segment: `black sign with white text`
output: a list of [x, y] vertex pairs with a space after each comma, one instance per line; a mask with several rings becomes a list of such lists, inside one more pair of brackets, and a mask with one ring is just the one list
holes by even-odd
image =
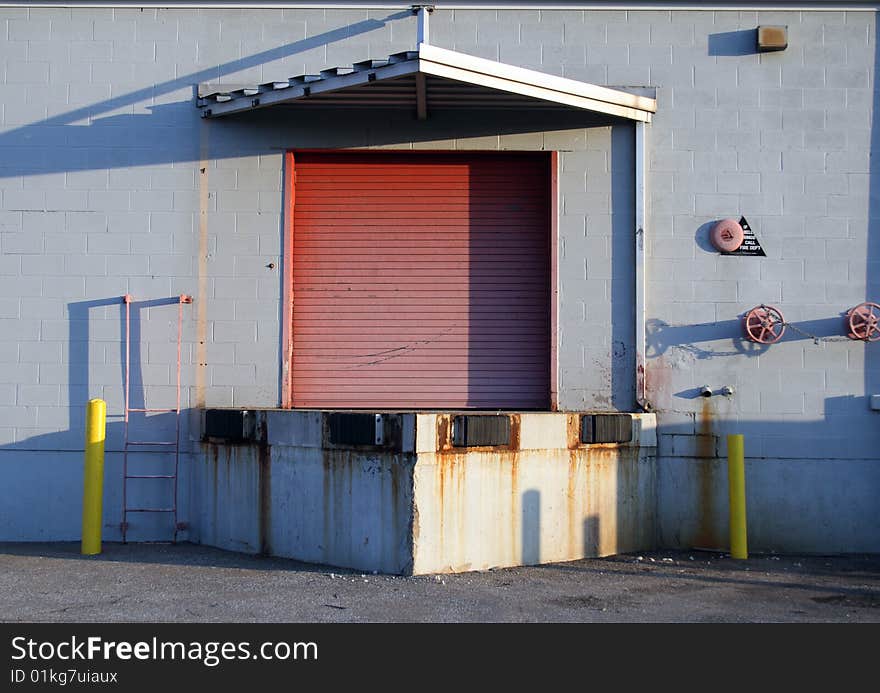
[[744, 256], [756, 256], [767, 257], [759, 241], [756, 234], [750, 226], [744, 216], [738, 221], [744, 232], [742, 245], [737, 250], [730, 252], [722, 252], [723, 255]]

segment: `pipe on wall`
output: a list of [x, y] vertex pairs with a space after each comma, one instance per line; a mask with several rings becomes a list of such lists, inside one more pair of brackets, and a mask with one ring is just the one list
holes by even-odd
[[652, 405], [647, 401], [646, 388], [646, 262], [645, 241], [646, 219], [646, 122], [636, 121], [635, 126], [635, 294], [635, 327], [636, 361], [635, 365], [636, 383], [636, 403], [642, 410], [649, 411]]

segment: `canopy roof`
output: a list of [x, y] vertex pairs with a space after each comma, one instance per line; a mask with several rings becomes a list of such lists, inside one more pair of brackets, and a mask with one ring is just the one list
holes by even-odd
[[383, 60], [366, 60], [348, 67], [323, 70], [317, 75], [303, 75], [269, 83], [225, 91], [219, 86], [201, 87], [198, 104], [204, 117], [213, 118], [269, 107], [411, 108], [420, 120], [427, 118], [431, 110], [469, 109], [533, 109], [584, 110], [648, 123], [656, 109], [656, 99], [620, 90], [555, 76], [420, 43], [417, 50], [394, 54]]

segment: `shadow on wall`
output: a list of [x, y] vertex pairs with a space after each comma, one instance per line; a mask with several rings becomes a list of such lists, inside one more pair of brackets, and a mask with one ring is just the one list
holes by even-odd
[[[334, 43], [381, 28], [388, 22], [412, 17], [410, 11], [400, 11], [381, 19], [366, 20], [160, 83], [36, 122], [0, 134], [0, 148], [5, 152], [0, 167], [0, 177], [148, 165], [181, 161], [199, 161], [199, 137], [193, 134], [199, 126], [200, 117], [193, 100], [147, 107], [151, 114], [100, 116], [105, 113], [160, 99], [178, 90], [190, 90], [199, 83], [217, 81], [241, 71]], [[88, 120], [89, 126], [76, 125]]]
[[752, 29], [716, 33], [708, 35], [708, 55], [713, 56], [739, 56], [756, 54], [757, 30]]
[[[199, 131], [202, 119], [195, 105], [196, 94], [185, 100], [146, 107], [150, 114], [101, 116], [105, 113], [156, 100], [181, 90], [191, 90], [199, 83], [215, 81], [253, 67], [335, 43], [382, 27], [388, 22], [412, 17], [410, 11], [401, 11], [380, 20], [371, 19], [179, 77], [0, 133], [0, 177], [121, 168], [200, 160]], [[472, 137], [606, 124], [609, 120], [589, 115], [542, 112], [521, 115], [506, 125], [468, 113], [449, 119], [429, 117], [427, 121], [417, 121], [408, 108], [377, 114], [371, 110], [355, 129], [351, 127], [351, 110], [300, 109], [295, 124], [291, 124], [288, 113], [297, 107], [291, 106], [281, 116], [265, 110], [209, 121], [216, 134], [211, 141], [211, 159], [277, 152], [278, 148], [297, 146], [333, 147], [395, 144], [404, 141], [430, 141], [453, 137]], [[281, 127], [282, 139], [253, 134], [266, 126]], [[389, 118], [399, 118], [410, 126], [405, 137], [387, 123]]]
[[[611, 376], [610, 381], [611, 409], [619, 411], [635, 411], [635, 303], [634, 280], [635, 250], [633, 241], [635, 229], [635, 188], [634, 184], [635, 156], [634, 127], [630, 124], [612, 127], [610, 156], [611, 194], [611, 232], [609, 240], [611, 257], [610, 305], [611, 315]], [[590, 319], [586, 322], [589, 330]]]
[[[13, 460], [4, 460], [7, 470], [3, 478], [5, 499], [0, 521], [0, 537], [6, 541], [30, 541], [74, 539], [79, 536], [81, 525], [81, 502], [83, 490], [84, 405], [72, 406], [72, 419], [83, 420], [81, 428], [37, 435], [15, 443], [0, 446], [0, 451], [11, 451]], [[117, 420], [107, 422], [103, 486], [103, 537], [106, 542], [121, 540], [123, 453], [124, 423]], [[128, 541], [171, 541], [173, 529], [172, 513], [138, 513], [129, 515]], [[173, 488], [171, 479], [143, 479], [129, 481], [127, 507], [168, 507], [173, 498]], [[170, 475], [173, 471], [173, 454], [150, 450], [129, 453], [128, 473], [140, 475]], [[189, 452], [182, 444], [179, 474], [180, 490], [177, 503], [181, 521], [189, 521]], [[134, 424], [132, 430], [141, 430], [150, 435], [173, 435], [173, 414], [160, 420]], [[185, 421], [193, 412], [182, 409], [181, 416]], [[185, 540], [185, 533], [177, 535], [180, 541]]]
[[[83, 447], [86, 403], [90, 398], [101, 398], [107, 402], [108, 422], [123, 419], [126, 375], [126, 339], [125, 304], [120, 296], [69, 302], [67, 306], [68, 328], [66, 356], [67, 395], [61, 399], [68, 406], [67, 430], [34, 436], [0, 447], [5, 450], [38, 450], [81, 451]], [[172, 408], [176, 406], [177, 316], [178, 296], [140, 301], [134, 300], [130, 305], [130, 407], [135, 408]], [[121, 449], [124, 436], [107, 434], [107, 450]], [[184, 341], [181, 351], [182, 368], [191, 365], [189, 345]], [[187, 408], [188, 388], [181, 384], [181, 409]], [[97, 384], [93, 383], [92, 370], [101, 369]], [[181, 440], [186, 440], [186, 428], [184, 419]]]
[[[873, 74], [872, 115], [870, 139], [869, 174], [868, 217], [866, 263], [866, 301], [880, 302], [880, 241], [880, 174], [880, 121], [880, 86], [877, 81], [880, 74], [880, 20], [880, 13], [875, 13], [874, 49], [875, 53]], [[869, 394], [880, 394], [880, 356], [877, 352], [877, 348], [871, 348], [866, 351], [864, 369], [864, 393]], [[880, 347], [880, 342], [875, 346]]]
[[524, 492], [522, 496], [522, 515], [521, 530], [522, 534], [521, 541], [522, 545], [521, 562], [525, 565], [533, 565], [541, 562], [541, 538], [540, 491], [532, 489]]
[[[124, 411], [126, 372], [126, 335], [125, 304], [119, 296], [68, 303], [67, 395], [68, 429], [33, 436], [0, 446], [0, 451], [18, 451], [26, 463], [4, 479], [10, 487], [8, 518], [32, 518], [34, 535], [63, 536], [78, 532], [80, 521], [86, 401], [96, 397], [107, 401], [104, 488], [104, 523], [106, 539], [117, 540], [121, 518], [122, 464], [125, 435]], [[179, 296], [130, 303], [130, 407], [135, 408], [176, 408], [177, 309]], [[174, 441], [178, 430], [175, 412], [133, 412], [129, 418], [129, 441]], [[174, 472], [174, 456], [167, 446], [141, 446], [129, 452], [129, 475], [167, 475]], [[130, 481], [128, 507], [168, 507], [172, 485], [171, 479], [146, 479]], [[128, 518], [133, 541], [164, 536], [171, 532], [170, 514], [154, 514]], [[182, 386], [180, 448], [182, 461], [190, 451], [188, 431], [192, 413], [186, 406]], [[181, 467], [178, 474], [182, 486], [177, 505], [186, 507], [186, 467]], [[92, 369], [105, 369], [97, 379], [102, 385], [93, 384]], [[55, 457], [47, 458], [45, 453], [70, 456], [60, 465]], [[144, 313], [157, 312], [150, 320], [144, 319]], [[0, 522], [0, 533], [6, 534], [5, 523]]]
[[[742, 318], [738, 320], [724, 320], [708, 323], [672, 325], [658, 319], [649, 319], [646, 323], [646, 334], [647, 354], [650, 359], [662, 356], [674, 348], [700, 359], [741, 355], [749, 357], [759, 356], [768, 352], [773, 345], [754, 342], [744, 337]], [[841, 338], [844, 321], [843, 312], [839, 317], [802, 321], [787, 327], [782, 337], [777, 343], [821, 340], [827, 338]], [[731, 345], [733, 349], [720, 349], [712, 342], [719, 342]]]

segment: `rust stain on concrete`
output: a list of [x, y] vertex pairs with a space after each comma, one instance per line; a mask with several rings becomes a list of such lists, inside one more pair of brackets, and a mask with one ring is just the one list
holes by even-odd
[[265, 418], [260, 425], [262, 430], [259, 438], [260, 442], [257, 446], [259, 501], [259, 550], [262, 555], [271, 555], [271, 543], [270, 539], [271, 533], [272, 508], [271, 497], [271, 449], [267, 442]]
[[583, 547], [578, 548], [578, 534], [579, 516], [578, 509], [579, 505], [578, 501], [578, 475], [579, 457], [577, 452], [569, 451], [568, 472], [566, 496], [566, 508], [568, 524], [568, 553], [570, 557], [578, 556]]
[[566, 442], [568, 450], [576, 450], [581, 447], [580, 438], [580, 414], [568, 414], [566, 422]]
[[322, 496], [323, 500], [322, 507], [323, 516], [322, 531], [322, 550], [325, 563], [331, 555], [331, 548], [333, 519], [332, 508], [329, 500], [332, 496], [332, 463], [331, 456], [332, 452], [326, 448], [322, 450]]
[[448, 451], [452, 449], [451, 432], [451, 415], [437, 415], [436, 431], [437, 437], [436, 446], [436, 450], [440, 452]]
[[698, 548], [719, 548], [718, 530], [715, 524], [715, 497], [713, 492], [716, 454], [715, 450], [714, 419], [714, 413], [709, 399], [703, 399], [701, 406], [701, 410], [698, 417], [696, 437], [696, 454], [699, 459], [696, 464], [698, 503], [698, 522], [697, 533], [694, 539], [694, 546]]

